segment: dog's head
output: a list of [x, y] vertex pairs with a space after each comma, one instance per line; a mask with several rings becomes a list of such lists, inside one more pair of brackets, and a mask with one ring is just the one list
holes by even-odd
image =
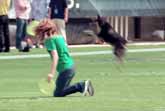
[[94, 21], [97, 22], [100, 27], [105, 24], [106, 21], [105, 18], [104, 18], [99, 15], [97, 15], [97, 19]]
[[111, 25], [110, 24], [109, 22], [108, 24], [106, 17], [102, 17], [99, 15], [97, 15], [97, 19], [96, 17], [95, 21], [98, 25], [100, 27], [100, 31], [101, 30], [104, 32], [108, 32], [112, 30], [113, 29]]

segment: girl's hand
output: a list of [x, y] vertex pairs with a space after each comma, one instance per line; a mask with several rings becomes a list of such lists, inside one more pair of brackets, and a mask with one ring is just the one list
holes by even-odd
[[52, 52], [51, 50], [52, 61], [50, 73], [48, 75], [48, 82], [50, 83], [52, 78], [53, 78], [55, 73], [55, 69], [57, 65], [58, 59], [58, 55], [57, 51], [53, 50]]
[[54, 76], [53, 74], [48, 74], [48, 79], [47, 77], [48, 82], [49, 84]]
[[65, 23], [68, 23], [68, 18], [66, 16], [64, 19]]

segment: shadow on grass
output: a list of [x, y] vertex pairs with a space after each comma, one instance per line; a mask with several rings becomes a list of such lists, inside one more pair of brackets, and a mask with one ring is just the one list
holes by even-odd
[[52, 98], [52, 96], [37, 96], [33, 97], [0, 97], [0, 100], [13, 100], [26, 99], [43, 99]]
[[33, 97], [0, 97], [0, 101], [3, 100], [21, 100], [26, 99], [33, 100], [37, 99], [35, 100], [40, 99], [46, 99], [59, 98], [57, 99], [62, 98], [60, 99], [65, 98], [75, 98], [84, 97], [82, 96], [72, 96], [60, 97], [46, 96], [37, 96]]

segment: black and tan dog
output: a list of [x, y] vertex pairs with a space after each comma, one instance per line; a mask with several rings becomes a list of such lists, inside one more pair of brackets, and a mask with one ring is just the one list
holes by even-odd
[[113, 46], [113, 53], [120, 62], [122, 62], [126, 51], [126, 46], [127, 42], [120, 34], [116, 32], [110, 24], [98, 15], [96, 20], [95, 20], [98, 24], [100, 28], [100, 32], [97, 35], [98, 37], [107, 43]]

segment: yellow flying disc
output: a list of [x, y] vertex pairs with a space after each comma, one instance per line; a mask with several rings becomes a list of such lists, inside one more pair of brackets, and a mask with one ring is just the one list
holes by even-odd
[[38, 85], [41, 92], [42, 93], [47, 96], [53, 96], [53, 92], [55, 87], [54, 81], [52, 79], [50, 83], [47, 83], [49, 82], [45, 79], [47, 78], [43, 78], [40, 80], [39, 81]]
[[27, 34], [33, 37], [35, 37], [35, 32], [34, 32], [36, 27], [39, 25], [39, 21], [33, 20], [35, 21], [29, 22], [31, 23], [27, 25], [27, 31], [26, 29]]

